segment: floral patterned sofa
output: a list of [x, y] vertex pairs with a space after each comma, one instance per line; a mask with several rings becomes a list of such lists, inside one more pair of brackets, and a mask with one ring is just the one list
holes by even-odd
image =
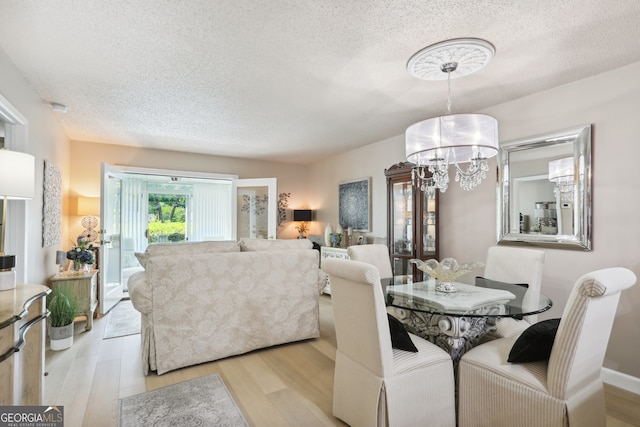
[[319, 254], [308, 240], [280, 240], [244, 239], [239, 242], [231, 241], [200, 242], [150, 245], [144, 254], [136, 254], [145, 270], [132, 275], [129, 280], [129, 295], [134, 306], [142, 315], [142, 360], [145, 376], [150, 370], [162, 374], [175, 369], [244, 353], [257, 349], [319, 336], [319, 296], [325, 280], [319, 266]]

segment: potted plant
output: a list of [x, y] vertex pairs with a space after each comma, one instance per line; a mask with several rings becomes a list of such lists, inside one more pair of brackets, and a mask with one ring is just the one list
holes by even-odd
[[73, 344], [74, 326], [74, 320], [78, 312], [78, 303], [72, 294], [63, 286], [58, 286], [53, 289], [49, 300], [48, 307], [50, 313], [49, 318], [49, 326], [50, 348], [55, 351], [67, 349]]

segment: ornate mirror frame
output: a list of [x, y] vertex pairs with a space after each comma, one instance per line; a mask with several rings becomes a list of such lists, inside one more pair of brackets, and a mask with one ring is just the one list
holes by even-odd
[[[592, 230], [591, 203], [591, 124], [550, 133], [501, 143], [498, 156], [497, 209], [497, 240], [499, 244], [527, 245], [590, 251]], [[554, 191], [554, 183], [549, 180], [549, 162], [562, 158], [571, 158], [573, 178], [569, 178], [569, 185], [564, 193]], [[529, 216], [522, 211], [533, 212]]]

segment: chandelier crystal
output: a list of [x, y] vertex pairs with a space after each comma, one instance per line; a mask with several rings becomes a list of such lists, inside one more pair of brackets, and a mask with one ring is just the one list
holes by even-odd
[[[428, 179], [425, 169], [430, 172], [433, 185], [442, 192], [446, 191], [450, 182], [448, 170], [450, 164], [455, 165], [456, 172], [455, 179], [464, 190], [471, 190], [481, 183], [489, 169], [487, 159], [496, 155], [498, 150], [498, 128], [496, 119], [490, 116], [481, 114], [451, 114], [451, 79], [473, 73], [488, 63], [495, 51], [492, 45], [484, 40], [474, 39], [456, 39], [443, 42], [426, 48], [415, 54], [409, 61], [407, 68], [412, 75], [419, 78], [431, 80], [442, 80], [444, 75], [448, 82], [447, 115], [428, 119], [411, 125], [406, 131], [406, 151], [407, 161], [415, 164], [414, 176], [422, 180]], [[439, 75], [434, 72], [436, 65], [439, 69]]]

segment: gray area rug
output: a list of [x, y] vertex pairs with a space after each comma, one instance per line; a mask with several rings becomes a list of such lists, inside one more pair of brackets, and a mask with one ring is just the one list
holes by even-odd
[[134, 308], [130, 300], [124, 300], [119, 302], [115, 307], [111, 309], [107, 316], [107, 323], [103, 337], [105, 339], [137, 334], [141, 333], [141, 313]]
[[224, 427], [249, 426], [224, 383], [218, 374], [213, 374], [208, 376], [202, 377], [172, 385], [148, 392], [120, 399], [120, 427], [136, 426], [153, 426], [157, 427], [168, 426], [174, 427], [189, 426], [217, 426]]

